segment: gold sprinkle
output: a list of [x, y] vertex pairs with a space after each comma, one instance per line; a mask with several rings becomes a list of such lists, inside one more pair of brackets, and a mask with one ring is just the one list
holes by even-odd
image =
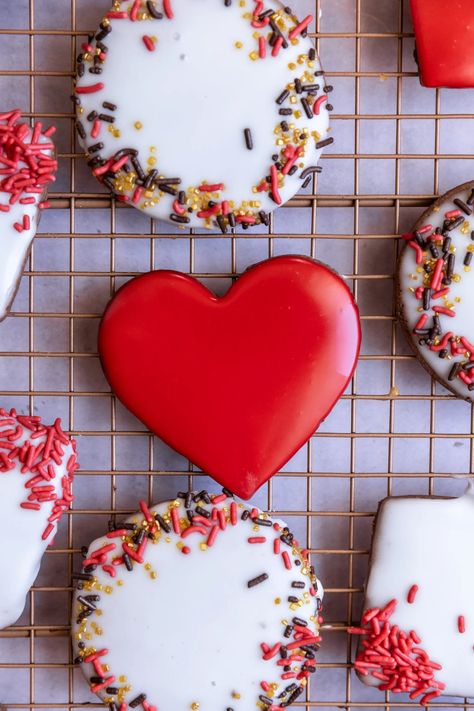
[[140, 130], [143, 126], [143, 125], [140, 121], [136, 121], [134, 124], [134, 128], [137, 130]]
[[199, 709], [200, 705], [198, 702], [193, 702], [190, 706], [190, 707], [192, 710], [193, 711], [197, 711]]
[[236, 41], [234, 46], [238, 49], [242, 48], [243, 47], [243, 43], [240, 41]]
[[274, 603], [276, 605], [282, 604], [281, 603], [281, 599], [282, 598], [279, 597], [275, 598]]
[[239, 692], [233, 691], [231, 695], [233, 699], [239, 699], [241, 698], [241, 694]]
[[205, 542], [201, 542], [199, 545], [199, 546], [202, 551], [206, 551], [208, 547], [206, 543]]
[[144, 569], [148, 571], [151, 570], [151, 565], [150, 563], [146, 563], [144, 567], [146, 568]]
[[296, 64], [292, 62], [291, 61], [288, 65], [288, 69], [292, 70], [292, 71], [296, 69]]
[[259, 54], [255, 51], [253, 51], [249, 53], [249, 58], [253, 61], [257, 61], [255, 60], [259, 59]]

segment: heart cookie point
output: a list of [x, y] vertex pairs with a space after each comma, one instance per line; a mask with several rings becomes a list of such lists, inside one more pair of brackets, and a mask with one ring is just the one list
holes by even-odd
[[292, 457], [327, 415], [351, 379], [360, 347], [360, 327], [357, 308], [344, 280], [325, 265], [305, 257], [282, 256], [259, 263], [244, 273], [221, 299], [196, 280], [178, 272], [156, 271], [136, 278], [120, 289], [105, 311], [99, 331], [99, 350], [105, 375], [120, 400], [159, 437], [241, 498], [248, 498]]

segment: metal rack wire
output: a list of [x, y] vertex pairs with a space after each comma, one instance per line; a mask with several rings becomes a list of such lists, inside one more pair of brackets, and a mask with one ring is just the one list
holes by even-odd
[[[26, 0], [17, 3], [18, 20], [8, 0], [0, 0], [0, 59], [16, 41], [24, 49], [0, 61], [0, 87], [4, 96], [15, 96], [14, 82], [29, 99], [28, 115], [59, 124], [59, 158], [64, 178], [50, 196], [52, 209], [44, 218], [11, 316], [0, 328], [0, 393], [3, 405], [62, 415], [66, 427], [78, 438], [82, 467], [76, 486], [77, 501], [54, 545], [46, 554], [41, 574], [30, 593], [26, 612], [16, 625], [0, 632], [0, 700], [10, 708], [75, 708], [100, 706], [73, 669], [68, 644], [70, 575], [81, 546], [102, 530], [107, 517], [131, 512], [140, 496], [154, 500], [206, 479], [189, 464], [166, 449], [116, 403], [99, 371], [94, 335], [105, 301], [125, 279], [148, 269], [171, 265], [195, 275], [221, 291], [248, 263], [284, 251], [301, 251], [330, 263], [345, 274], [361, 307], [364, 343], [360, 364], [353, 382], [330, 418], [291, 462], [260, 494], [257, 502], [287, 518], [305, 540], [327, 590], [325, 640], [318, 671], [301, 706], [320, 708], [389, 708], [413, 706], [405, 697], [386, 697], [359, 684], [351, 672], [351, 641], [343, 631], [359, 613], [372, 523], [377, 501], [392, 492], [454, 493], [450, 473], [471, 473], [474, 460], [473, 411], [427, 378], [399, 336], [391, 302], [397, 236], [446, 184], [445, 166], [457, 164], [461, 152], [446, 145], [443, 126], [469, 120], [474, 112], [474, 97], [465, 93], [462, 112], [442, 91], [430, 92], [431, 109], [406, 107], [405, 88], [417, 93], [416, 69], [411, 58], [414, 41], [404, 0], [315, 0], [316, 33], [330, 83], [335, 84], [334, 150], [325, 154], [320, 184], [297, 196], [272, 219], [268, 231], [227, 237], [173, 231], [115, 203], [88, 178], [81, 153], [75, 144], [73, 113], [55, 100], [47, 106], [40, 99], [48, 83], [53, 93], [70, 91], [77, 49], [88, 29], [80, 18], [98, 16], [97, 4], [83, 0]], [[432, 183], [415, 194], [406, 188], [405, 168], [407, 164], [432, 166]], [[405, 142], [405, 126], [429, 122], [432, 145], [422, 153]], [[374, 165], [389, 161], [392, 190], [379, 191], [370, 176]], [[377, 152], [366, 141], [366, 131], [373, 137], [384, 125], [392, 127], [390, 149]], [[367, 93], [385, 83], [390, 101], [378, 110], [367, 109]], [[57, 62], [44, 64], [40, 46], [63, 42]], [[461, 700], [440, 699], [435, 705], [441, 708], [474, 708]], [[351, 188], [341, 193], [342, 171], [351, 178]], [[209, 258], [208, 241], [214, 240], [217, 257]], [[371, 53], [366, 51], [370, 45], [383, 49]]]

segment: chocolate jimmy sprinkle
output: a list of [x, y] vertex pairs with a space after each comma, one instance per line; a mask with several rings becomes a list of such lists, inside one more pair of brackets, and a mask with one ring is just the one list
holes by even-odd
[[470, 194], [466, 202], [467, 202], [468, 205], [471, 206], [474, 204], [474, 189], [472, 189]]
[[226, 234], [228, 231], [228, 229], [226, 221], [223, 215], [219, 214], [216, 217], [216, 219], [217, 223], [221, 231], [221, 233]]
[[[277, 97], [276, 102], [279, 106], [280, 105], [288, 98], [290, 94], [289, 90], [285, 90], [287, 89], [283, 90], [281, 94]], [[291, 110], [290, 108], [290, 112], [291, 114]]]
[[310, 176], [314, 173], [320, 173], [322, 172], [322, 168], [318, 166], [308, 166], [308, 167], [304, 169], [300, 175], [300, 179], [304, 179], [309, 176]]
[[203, 516], [208, 519], [211, 518], [211, 515], [209, 511], [200, 506], [196, 506], [195, 512], [199, 515]]
[[460, 226], [464, 222], [464, 218], [463, 216], [459, 216], [453, 220], [449, 222], [449, 223], [446, 227], [446, 231], [451, 231], [456, 228]]
[[164, 530], [167, 534], [171, 532], [171, 527], [163, 518], [160, 514], [155, 512], [154, 516], [160, 527], [160, 529]]
[[107, 122], [108, 123], [114, 123], [115, 121], [115, 117], [111, 115], [102, 113], [100, 113], [98, 118], [103, 121]]
[[87, 138], [87, 134], [81, 121], [77, 120], [76, 123], [76, 128], [78, 133], [80, 137], [84, 140]]
[[288, 116], [292, 115], [292, 109], [288, 108], [280, 108], [279, 110], [279, 114], [284, 116]]
[[143, 187], [148, 190], [152, 185], [155, 179], [159, 172], [155, 169], [151, 170], [150, 170], [145, 179], [143, 183]]
[[96, 153], [102, 150], [104, 146], [105, 145], [101, 142], [99, 142], [97, 143], [92, 145], [87, 148], [87, 150], [90, 154], [92, 153]]
[[464, 266], [470, 266], [473, 257], [473, 253], [471, 252], [466, 252], [466, 254], [464, 258], [464, 263], [463, 261]]
[[163, 14], [157, 10], [157, 8], [155, 4], [152, 0], [147, 0], [146, 5], [147, 9], [149, 13], [154, 19], [159, 19], [157, 20], [163, 19]]
[[287, 601], [288, 599], [288, 602], [297, 604], [299, 600], [298, 597], [294, 596], [288, 596]]
[[242, 514], [241, 516], [241, 520], [247, 520], [250, 516], [250, 512], [246, 509], [245, 509]]
[[[158, 185], [158, 189], [165, 193], [175, 196], [178, 194], [178, 191], [171, 185], [166, 182], [158, 182], [157, 185]], [[189, 221], [188, 217], [187, 219], [186, 217], [187, 221]]]
[[273, 523], [270, 519], [265, 519], [258, 517], [252, 519], [252, 522], [260, 526], [272, 527]]
[[77, 600], [83, 605], [89, 609], [92, 610], [96, 610], [97, 606], [92, 602], [88, 600], [83, 596], [78, 596]]
[[293, 624], [300, 626], [302, 626], [307, 627], [308, 625], [307, 621], [303, 619], [298, 617], [294, 617], [292, 620]]
[[142, 693], [134, 699], [128, 703], [131, 708], [135, 708], [144, 702], [147, 698], [146, 694]]
[[81, 580], [86, 581], [92, 581], [94, 577], [90, 574], [79, 572], [77, 573], [73, 573], [72, 576], [73, 579]]
[[329, 137], [316, 143], [316, 149], [320, 149], [325, 147], [333, 143], [334, 142], [334, 138], [333, 137]]
[[291, 625], [287, 625], [283, 634], [284, 637], [286, 638], [290, 638], [291, 635], [293, 630], [293, 626]]
[[124, 563], [126, 567], [126, 568], [129, 572], [133, 570], [133, 565], [130, 556], [126, 553], [124, 553], [123, 556]]
[[448, 381], [452, 381], [456, 379], [461, 369], [461, 363], [457, 362], [452, 366], [448, 376]]
[[431, 291], [430, 287], [426, 287], [423, 292], [422, 300], [423, 308], [424, 311], [428, 311], [430, 307]]
[[313, 111], [311, 107], [307, 98], [304, 96], [301, 100], [301, 104], [302, 104], [306, 115], [308, 119], [314, 118], [313, 117]]
[[291, 585], [292, 587], [293, 588], [302, 589], [305, 587], [305, 583], [302, 581], [292, 581]]
[[289, 126], [286, 120], [282, 120], [280, 124], [281, 127], [284, 132], [288, 132], [289, 130]]
[[146, 178], [146, 175], [137, 156], [135, 155], [131, 157], [131, 162], [139, 179], [143, 182]]
[[222, 489], [222, 493], [223, 493], [229, 498], [234, 498], [234, 494], [227, 488], [223, 487]]
[[454, 198], [453, 202], [458, 208], [468, 216], [472, 214], [472, 208], [459, 198]]
[[79, 62], [77, 66], [77, 72], [79, 77], [81, 77], [84, 75], [85, 71], [85, 66], [83, 62]]
[[253, 148], [253, 140], [251, 132], [252, 131], [248, 128], [244, 128], [244, 133], [245, 143], [248, 150], [252, 150]]
[[455, 260], [455, 255], [454, 253], [450, 253], [447, 258], [446, 276], [448, 279], [451, 278], [454, 272]]
[[300, 79], [299, 78], [295, 78], [294, 82], [295, 88], [296, 93], [298, 94], [302, 93], [302, 84]]
[[262, 210], [258, 212], [261, 223], [268, 227], [269, 224], [269, 219], [267, 213], [264, 211]]
[[314, 61], [316, 57], [316, 52], [315, 48], [311, 47], [308, 53], [308, 57], [310, 61]]
[[248, 581], [247, 584], [248, 588], [252, 588], [260, 584], [269, 578], [268, 574], [264, 573], [263, 573], [258, 576]]

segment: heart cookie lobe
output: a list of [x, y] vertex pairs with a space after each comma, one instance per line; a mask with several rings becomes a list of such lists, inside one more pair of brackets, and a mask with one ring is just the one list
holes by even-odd
[[37, 576], [44, 551], [54, 540], [58, 523], [64, 512], [69, 509], [73, 501], [72, 484], [75, 471], [78, 467], [75, 443], [62, 429], [60, 420], [49, 426], [43, 424], [38, 416], [18, 415], [15, 410], [8, 411], [0, 408], [0, 503], [2, 527], [2, 545], [0, 551], [0, 566], [6, 575], [4, 583], [0, 588], [0, 629], [14, 623], [20, 616], [24, 606], [26, 594]]
[[99, 333], [99, 350], [106, 377], [120, 400], [159, 437], [236, 494], [246, 499], [287, 462], [325, 418], [351, 379], [361, 343], [358, 311], [348, 287], [336, 273], [324, 265], [306, 257], [282, 256], [257, 264], [242, 275], [221, 299], [193, 278], [177, 272], [157, 271], [138, 277], [120, 289], [105, 311]]

